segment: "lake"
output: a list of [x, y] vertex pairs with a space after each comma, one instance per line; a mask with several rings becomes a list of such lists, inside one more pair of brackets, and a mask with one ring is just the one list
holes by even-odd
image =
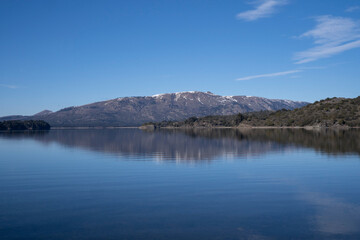
[[34, 132], [0, 132], [0, 239], [172, 239], [248, 239], [252, 240], [275, 239], [360, 239], [360, 130], [256, 129], [201, 129], [146, 131], [135, 129], [83, 129], [79, 130], [57, 130]]

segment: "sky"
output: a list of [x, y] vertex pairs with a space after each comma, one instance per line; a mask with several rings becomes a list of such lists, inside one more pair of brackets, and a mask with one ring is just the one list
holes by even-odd
[[0, 0], [0, 116], [11, 115], [31, 115], [46, 109], [56, 111], [62, 108], [128, 96], [147, 96], [156, 94], [186, 91], [207, 91], [226, 96], [238, 95], [257, 96], [276, 99], [286, 99], [312, 102], [329, 97], [357, 97], [360, 93], [360, 0], [354, 0], [195, 0], [142, 0], [120, 1], [65, 0], [37, 1]]

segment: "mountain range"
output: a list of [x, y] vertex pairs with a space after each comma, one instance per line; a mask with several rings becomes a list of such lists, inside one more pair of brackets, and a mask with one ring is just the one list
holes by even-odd
[[151, 96], [137, 97], [124, 97], [78, 106], [68, 107], [55, 112], [45, 110], [31, 116], [21, 116], [21, 115], [1, 117], [0, 121], [9, 120], [44, 120], [54, 127], [121, 127], [138, 126], [146, 122], [153, 122], [177, 120], [182, 120], [192, 116], [200, 117], [211, 115], [227, 115], [250, 112], [263, 111], [274, 111], [282, 109], [293, 109], [305, 106], [307, 102], [273, 99], [249, 96], [222, 96], [207, 92], [190, 91], [184, 92], [159, 94]]

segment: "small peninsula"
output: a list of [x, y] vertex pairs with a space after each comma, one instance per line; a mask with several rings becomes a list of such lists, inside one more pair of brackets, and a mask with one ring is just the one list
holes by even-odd
[[23, 121], [17, 120], [8, 120], [10, 121], [6, 121], [0, 122], [0, 130], [10, 131], [11, 130], [50, 130], [51, 126], [46, 122], [41, 120], [27, 120]]
[[185, 127], [202, 128], [225, 127], [323, 127], [327, 128], [332, 127], [360, 127], [360, 96], [356, 98], [328, 98], [324, 100], [318, 101], [300, 108], [289, 110], [284, 109], [276, 111], [265, 111], [246, 113], [241, 113], [233, 115], [221, 116], [192, 117], [182, 121], [166, 121], [155, 123], [152, 122], [143, 124], [141, 128], [178, 128]]

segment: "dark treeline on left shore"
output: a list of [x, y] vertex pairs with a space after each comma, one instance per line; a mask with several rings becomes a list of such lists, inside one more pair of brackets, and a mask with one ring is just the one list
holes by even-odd
[[6, 121], [0, 122], [0, 130], [50, 130], [51, 126], [47, 122], [40, 120], [27, 120], [23, 121], [19, 120], [8, 120], [10, 121]]

